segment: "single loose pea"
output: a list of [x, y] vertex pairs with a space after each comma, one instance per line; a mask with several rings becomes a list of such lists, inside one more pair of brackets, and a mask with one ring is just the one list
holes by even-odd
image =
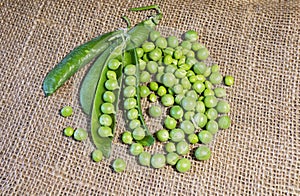
[[173, 55], [175, 59], [179, 60], [179, 59], [183, 57], [183, 54], [182, 50], [177, 50], [179, 49], [175, 50]]
[[230, 86], [232, 86], [234, 83], [234, 77], [232, 76], [227, 75], [226, 77], [225, 75], [224, 81], [225, 85]]
[[71, 106], [66, 106], [62, 108], [60, 113], [61, 113], [62, 116], [65, 117], [71, 116], [73, 112], [73, 110]]
[[207, 67], [206, 71], [202, 74], [204, 75], [202, 76], [209, 77], [211, 73], [211, 67]]
[[180, 106], [176, 105], [174, 106], [172, 106], [170, 110], [170, 116], [177, 120], [182, 118], [184, 113], [182, 108]]
[[166, 129], [162, 129], [156, 132], [156, 136], [159, 141], [164, 142], [168, 141], [169, 137], [169, 133]]
[[162, 37], [158, 37], [155, 41], [155, 45], [160, 48], [162, 49], [166, 48], [168, 44], [166, 38]]
[[214, 96], [206, 96], [204, 99], [204, 103], [207, 108], [212, 108], [216, 106], [218, 102], [217, 98]]
[[141, 145], [143, 144], [137, 143], [132, 143], [130, 147], [130, 153], [135, 156], [136, 156], [143, 152], [144, 150], [143, 146]]
[[123, 172], [126, 168], [126, 163], [123, 159], [119, 158], [118, 158], [116, 159], [115, 159], [112, 166], [115, 172], [120, 173], [118, 172]]
[[192, 66], [192, 65], [185, 63], [180, 65], [179, 64], [179, 68], [186, 70], [190, 70]]
[[211, 66], [211, 69], [212, 73], [217, 72], [219, 72], [220, 68], [219, 69], [219, 65], [215, 64]]
[[178, 154], [174, 152], [171, 152], [166, 155], [166, 160], [167, 164], [171, 165], [175, 165], [179, 159], [180, 158]]
[[160, 168], [164, 167], [166, 163], [166, 159], [164, 155], [162, 154], [157, 153], [155, 154], [151, 157], [151, 164], [153, 168]]
[[206, 80], [205, 83], [206, 90], [207, 89], [213, 89], [214, 86], [213, 85], [210, 81]]
[[199, 81], [197, 81], [192, 85], [194, 86], [192, 86], [195, 91], [200, 94], [205, 90], [205, 86], [203, 82]]
[[152, 92], [149, 96], [149, 101], [154, 102], [158, 101], [157, 100], [157, 96], [153, 93]]
[[195, 100], [197, 100], [199, 96], [198, 97], [198, 93], [194, 90], [190, 90], [186, 92], [186, 96], [191, 98]]
[[130, 129], [133, 130], [141, 125], [141, 124], [140, 120], [136, 119], [134, 119], [130, 121], [129, 126]]
[[122, 135], [122, 142], [125, 144], [132, 144], [133, 138], [131, 132], [127, 131], [125, 131]]
[[150, 59], [148, 57], [148, 53], [144, 53], [143, 58], [142, 56], [143, 61], [147, 63]]
[[140, 153], [138, 158], [139, 160], [139, 162], [142, 166], [146, 166], [150, 167], [151, 155], [149, 152], [143, 152], [141, 153]]
[[140, 92], [140, 96], [143, 98], [145, 98], [151, 93], [148, 87], [143, 85], [144, 86], [140, 86], [139, 88]]
[[180, 45], [182, 46], [184, 54], [185, 54], [184, 50], [186, 49], [187, 51], [190, 50], [191, 50], [192, 44], [190, 41], [185, 40], [183, 41], [182, 41]]
[[204, 48], [200, 48], [197, 52], [196, 55], [199, 60], [206, 60], [208, 58], [209, 54], [209, 52], [207, 48], [205, 46]]
[[189, 144], [185, 141], [181, 141], [177, 143], [176, 146], [176, 152], [180, 155], [185, 155], [189, 153]]
[[113, 130], [109, 127], [106, 126], [102, 126], [98, 128], [98, 135], [101, 137], [112, 137], [113, 136], [112, 131]]
[[173, 73], [165, 73], [162, 77], [162, 83], [165, 85], [163, 86], [170, 87], [174, 86], [176, 78], [175, 77]]
[[169, 55], [173, 56], [175, 50], [173, 48], [169, 47], [165, 48], [163, 51], [164, 55]]
[[192, 76], [196, 76], [196, 75], [193, 70], [187, 70], [186, 75], [188, 78]]
[[136, 73], [136, 66], [132, 64], [128, 64], [130, 65], [126, 65], [124, 69], [124, 71], [125, 75], [130, 76], [131, 75], [135, 75]]
[[196, 149], [195, 154], [195, 156], [197, 160], [207, 160], [209, 159], [211, 155], [211, 151], [210, 151], [209, 147], [205, 146], [200, 146]]
[[189, 112], [185, 112], [184, 117], [185, 120], [192, 120], [193, 116], [194, 118], [195, 112], [191, 111], [187, 111]]
[[155, 49], [155, 46], [153, 42], [147, 42], [147, 41], [143, 43], [142, 48], [143, 49], [145, 53], [149, 52]]
[[185, 135], [182, 129], [178, 129], [178, 128], [176, 129], [172, 129], [170, 132], [170, 139], [174, 142], [179, 142], [183, 140], [184, 140]]
[[193, 44], [192, 42], [192, 50], [196, 52], [197, 51], [200, 49], [206, 47], [204, 45], [198, 42], [194, 42]]
[[193, 124], [190, 120], [185, 120], [180, 123], [180, 127], [184, 132], [186, 134], [190, 134], [194, 133], [195, 129], [194, 125]]
[[149, 83], [149, 86], [150, 90], [155, 91], [157, 91], [159, 87], [158, 83], [153, 81]]
[[114, 93], [110, 91], [106, 91], [105, 93], [104, 91], [103, 97], [102, 95], [103, 101], [111, 103], [114, 103], [116, 98], [115, 99], [115, 94]]
[[181, 102], [181, 106], [182, 106], [184, 110], [189, 111], [194, 110], [196, 106], [196, 102], [195, 99], [194, 99], [190, 97], [184, 97]]
[[107, 79], [114, 79], [114, 81], [117, 77], [116, 72], [114, 71], [108, 70], [106, 74]]
[[161, 59], [162, 55], [162, 51], [158, 48], [156, 48], [149, 53], [149, 58], [154, 61], [159, 61], [157, 60]]
[[197, 135], [194, 133], [190, 134], [189, 133], [187, 140], [188, 138], [189, 143], [194, 144], [198, 143], [199, 140]]
[[177, 66], [172, 64], [168, 65], [167, 65], [164, 70], [165, 73], [173, 73], [177, 70]]
[[163, 59], [163, 63], [166, 65], [171, 65], [173, 61], [173, 59], [171, 55], [165, 55]]
[[185, 77], [180, 80], [180, 84], [182, 85], [184, 89], [190, 89], [192, 85], [191, 84], [187, 77]]
[[137, 119], [138, 117], [138, 110], [134, 108], [132, 109], [130, 109], [127, 113], [127, 118], [130, 120]]
[[110, 59], [108, 63], [108, 68], [112, 70], [117, 70], [121, 64], [121, 62], [117, 59]]
[[166, 88], [163, 86], [159, 86], [158, 91], [157, 89], [157, 94], [161, 97], [165, 95], [167, 92]]
[[168, 142], [165, 146], [166, 153], [167, 152], [171, 153], [169, 152], [175, 152], [176, 151], [176, 147], [174, 143], [172, 142]]
[[126, 98], [123, 104], [124, 105], [124, 109], [127, 110], [129, 110], [135, 108], [137, 105], [137, 100], [134, 98]]
[[191, 30], [187, 31], [184, 35], [184, 39], [189, 41], [192, 42], [196, 42], [199, 38], [199, 36], [197, 32], [193, 30]]
[[214, 120], [218, 117], [218, 113], [216, 109], [214, 108], [209, 108], [205, 111], [205, 115], [206, 115], [208, 119], [213, 120]]
[[208, 96], [213, 95], [211, 96], [215, 95], [214, 91], [210, 89], [205, 89], [203, 93], [204, 96]]
[[190, 67], [191, 67], [199, 61], [195, 60], [197, 59], [193, 57], [188, 57], [186, 60], [186, 64], [190, 65]]
[[191, 167], [191, 163], [190, 160], [187, 159], [187, 158], [183, 158], [179, 160], [176, 164], [176, 168], [178, 172], [183, 173], [189, 171]]
[[226, 97], [226, 90], [220, 87], [218, 87], [214, 89], [215, 96], [219, 98]]
[[103, 114], [99, 117], [99, 121], [100, 125], [105, 126], [111, 126], [112, 124], [112, 118], [110, 115], [106, 114]]
[[186, 57], [193, 57], [194, 59], [195, 55], [195, 52], [191, 50], [188, 50], [187, 54], [186, 52]]
[[111, 114], [115, 113], [115, 109], [113, 104], [111, 103], [105, 102], [107, 103], [103, 103], [101, 106], [101, 109], [102, 113], [107, 114]]
[[212, 134], [214, 134], [218, 132], [218, 127], [219, 129], [218, 124], [215, 120], [209, 120], [206, 125], [206, 130], [210, 132]]
[[94, 162], [100, 162], [103, 158], [103, 154], [101, 150], [97, 149], [93, 151], [92, 154], [92, 158]]
[[75, 140], [80, 141], [86, 140], [88, 136], [88, 134], [86, 130], [82, 128], [77, 128], [74, 133], [73, 136]]
[[142, 71], [146, 69], [147, 62], [141, 59], [139, 59], [139, 70]]
[[135, 86], [136, 84], [136, 80], [135, 76], [127, 76], [126, 78], [125, 76], [125, 81], [124, 81], [127, 86]]
[[207, 68], [206, 64], [203, 62], [198, 62], [194, 64], [193, 67], [193, 71], [197, 74], [204, 74], [206, 72]]
[[141, 83], [148, 82], [150, 81], [151, 77], [150, 73], [147, 71], [142, 71], [140, 74], [140, 81]]
[[219, 100], [216, 106], [216, 110], [220, 113], [228, 113], [230, 110], [230, 106], [228, 102], [224, 100]]
[[183, 69], [180, 69], [180, 68], [176, 70], [174, 74], [176, 78], [181, 79], [185, 77], [187, 73], [187, 71]]
[[195, 123], [195, 124], [201, 128], [203, 128], [206, 124], [207, 122], [207, 118], [205, 114], [201, 113], [197, 113], [197, 115], [196, 113], [192, 119]]
[[105, 83], [105, 88], [108, 90], [112, 91], [119, 88], [119, 85], [117, 80], [115, 79], [108, 79]]
[[158, 72], [155, 77], [156, 81], [162, 83], [162, 76], [165, 74], [162, 72]]
[[205, 104], [201, 101], [197, 101], [196, 104], [196, 111], [200, 113], [204, 113], [206, 111]]
[[136, 48], [136, 51], [138, 58], [142, 58], [144, 54], [144, 52], [143, 48]]
[[143, 128], [139, 127], [138, 127], [134, 129], [132, 133], [132, 137], [136, 140], [139, 141], [137, 140], [142, 140], [145, 136], [145, 130]]
[[169, 94], [166, 94], [162, 96], [161, 101], [164, 106], [169, 107], [167, 106], [172, 106], [174, 103], [174, 97], [173, 96]]
[[131, 98], [135, 96], [136, 94], [136, 90], [135, 86], [127, 86], [123, 89], [123, 93], [124, 97], [128, 98], [132, 97]]
[[212, 72], [210, 76], [209, 77], [209, 81], [213, 84], [221, 84], [222, 80], [223, 80], [223, 76], [218, 72]]
[[221, 129], [225, 129], [229, 128], [231, 124], [231, 120], [230, 120], [229, 116], [225, 115], [226, 116], [222, 116], [217, 120], [219, 128]]
[[74, 129], [71, 127], [66, 127], [64, 130], [64, 135], [68, 137], [73, 136], [74, 132]]
[[183, 93], [183, 88], [181, 84], [178, 84], [174, 85], [172, 89], [175, 94], [179, 94]]
[[147, 71], [151, 74], [155, 74], [158, 70], [158, 64], [154, 61], [149, 61], [146, 66]]
[[159, 31], [151, 31], [149, 35], [149, 39], [154, 42], [157, 38], [161, 37], [161, 35]]
[[178, 46], [179, 42], [177, 37], [175, 36], [170, 36], [167, 38], [167, 42], [168, 46], [174, 48]]
[[179, 94], [177, 94], [175, 98], [175, 102], [178, 104], [180, 104], [182, 99], [185, 97], [185, 94], [183, 93]]
[[213, 135], [208, 131], [202, 130], [204, 131], [201, 131], [198, 135], [199, 140], [204, 144], [206, 144], [210, 143], [213, 139]]
[[157, 105], [154, 105], [150, 107], [148, 111], [149, 115], [154, 118], [157, 118], [161, 116], [162, 112], [161, 107]]
[[175, 119], [169, 116], [167, 116], [164, 121], [164, 126], [168, 129], [172, 129], [176, 128], [177, 122]]

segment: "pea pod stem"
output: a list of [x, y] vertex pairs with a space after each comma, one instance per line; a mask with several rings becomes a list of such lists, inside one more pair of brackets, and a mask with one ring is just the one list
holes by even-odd
[[159, 13], [161, 13], [161, 11], [158, 5], [149, 5], [151, 6], [146, 6], [134, 8], [131, 8], [130, 11], [142, 11], [147, 10], [154, 9]]

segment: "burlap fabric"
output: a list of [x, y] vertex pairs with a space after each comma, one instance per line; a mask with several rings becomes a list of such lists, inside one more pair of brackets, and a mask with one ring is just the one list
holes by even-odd
[[[115, 195], [300, 195], [300, 100], [300, 1], [234, 1], [149, 1], [67, 1], [1, 0], [0, 5], [0, 93], [1, 97], [0, 112], [0, 195], [98, 195], [102, 194]], [[126, 14], [134, 24], [145, 18], [149, 12], [131, 13], [128, 8], [155, 3], [161, 6], [164, 16], [160, 26], [180, 33], [193, 28], [200, 33], [200, 39], [210, 50], [212, 59], [220, 65], [222, 74], [232, 74], [236, 80], [235, 86], [227, 89], [231, 110], [232, 125], [230, 129], [219, 132], [211, 145], [213, 153], [212, 158], [205, 162], [193, 161], [191, 172], [180, 174], [170, 167], [157, 170], [138, 166], [134, 157], [129, 155], [127, 147], [115, 139], [112, 157], [100, 163], [91, 162], [90, 154], [94, 147], [90, 140], [82, 143], [63, 136], [62, 132], [63, 128], [70, 125], [74, 127], [88, 127], [88, 119], [82, 112], [78, 103], [78, 86], [87, 69], [83, 69], [78, 73], [51, 97], [45, 98], [41, 88], [43, 79], [49, 70], [76, 46], [100, 34], [126, 26], [120, 17]], [[122, 157], [127, 161], [128, 167], [126, 172], [118, 174], [113, 172], [109, 166], [115, 157]], [[71, 118], [64, 118], [59, 115], [59, 110], [65, 105], [72, 105], [75, 111]], [[152, 131], [161, 126], [156, 121], [146, 119]], [[118, 134], [124, 130], [121, 119], [118, 124]], [[151, 150], [156, 151], [161, 147], [158, 145]], [[119, 119], [123, 118], [120, 112]]]

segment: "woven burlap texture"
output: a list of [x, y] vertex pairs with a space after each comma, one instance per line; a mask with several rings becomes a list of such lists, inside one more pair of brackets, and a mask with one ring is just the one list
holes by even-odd
[[[0, 90], [1, 99], [0, 110], [0, 195], [63, 195], [100, 195], [105, 193], [109, 195], [272, 195], [300, 195], [300, 64], [300, 1], [244, 1], [240, 0], [220, 1], [120, 1], [112, 1], [16, 0], [1, 0], [0, 5]], [[99, 163], [91, 162], [90, 154], [94, 147], [90, 140], [80, 143], [62, 135], [62, 131], [66, 126], [88, 127], [88, 119], [81, 110], [78, 101], [78, 88], [87, 68], [82, 69], [51, 97], [45, 98], [42, 89], [42, 83], [45, 76], [63, 57], [75, 47], [100, 34], [127, 26], [119, 17], [127, 15], [134, 25], [145, 18], [150, 12], [129, 13], [128, 8], [154, 4], [159, 4], [164, 14], [161, 26], [179, 33], [194, 28], [200, 35], [200, 39], [210, 50], [212, 60], [220, 65], [222, 74], [229, 74], [235, 76], [235, 85], [227, 89], [227, 98], [231, 105], [232, 126], [228, 129], [219, 132], [211, 145], [213, 154], [209, 161], [201, 162], [193, 160], [191, 170], [187, 173], [181, 174], [169, 166], [162, 169], [145, 168], [137, 165], [134, 157], [128, 154], [128, 147], [115, 138], [112, 157]], [[110, 167], [112, 160], [117, 157], [123, 157], [129, 165], [125, 173], [114, 173]], [[74, 109], [74, 116], [65, 119], [59, 115], [59, 110], [65, 105], [71, 105]], [[147, 118], [147, 123], [152, 131], [160, 127], [160, 122]], [[117, 135], [123, 130], [124, 125], [121, 120], [118, 124]]]

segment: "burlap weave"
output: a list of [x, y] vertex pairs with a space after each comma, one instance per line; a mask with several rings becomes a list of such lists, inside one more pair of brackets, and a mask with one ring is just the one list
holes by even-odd
[[[0, 0], [0, 93], [1, 97], [0, 112], [0, 195], [100, 195], [105, 193], [111, 195], [300, 195], [300, 43], [300, 1], [267, 0], [261, 1], [250, 0], [208, 1], [175, 0], [169, 1], [105, 1], [95, 0], [89, 1], [39, 0]], [[231, 110], [232, 125], [230, 129], [219, 132], [211, 145], [213, 153], [212, 158], [205, 162], [193, 161], [191, 172], [180, 174], [170, 167], [157, 170], [138, 166], [134, 157], [128, 154], [128, 148], [115, 139], [113, 154], [111, 158], [100, 163], [91, 162], [90, 154], [94, 147], [90, 140], [82, 143], [63, 136], [62, 131], [65, 126], [88, 127], [88, 120], [79, 107], [78, 98], [78, 86], [87, 69], [83, 69], [78, 73], [51, 97], [45, 98], [41, 88], [43, 79], [49, 70], [76, 46], [100, 34], [126, 26], [120, 17], [126, 14], [135, 24], [145, 18], [149, 12], [131, 13], [127, 8], [153, 4], [158, 3], [165, 15], [160, 25], [180, 33], [193, 28], [200, 33], [200, 39], [210, 50], [212, 59], [220, 65], [222, 74], [232, 74], [236, 80], [235, 86], [227, 89]], [[110, 167], [111, 161], [118, 156], [127, 160], [128, 168], [126, 172], [118, 174], [113, 172]], [[64, 118], [59, 115], [59, 110], [65, 105], [72, 105], [75, 111], [72, 117]], [[152, 130], [156, 129], [161, 125], [155, 121], [148, 118], [147, 122]], [[121, 119], [118, 124], [118, 134], [124, 130]]]

